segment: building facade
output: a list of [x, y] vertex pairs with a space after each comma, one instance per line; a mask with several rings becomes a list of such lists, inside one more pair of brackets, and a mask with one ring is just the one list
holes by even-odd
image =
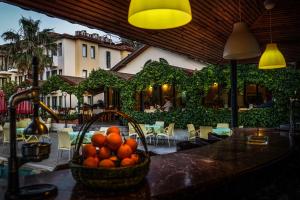
[[[53, 66], [45, 70], [43, 74], [40, 78], [42, 80], [46, 80], [54, 75], [58, 75], [76, 77], [87, 78], [92, 70], [102, 69], [109, 70], [116, 64], [129, 55], [134, 49], [127, 45], [113, 43], [111, 39], [94, 34], [90, 34], [85, 31], [76, 31], [74, 36], [66, 34], [58, 34], [57, 47], [57, 52], [51, 52], [53, 59]], [[65, 97], [61, 91], [56, 91], [44, 97], [44, 102], [53, 109], [54, 109], [66, 106], [69, 108], [73, 108], [77, 106], [77, 98], [73, 95], [70, 97], [68, 93]], [[84, 96], [84, 103], [90, 104], [103, 97], [100, 95], [93, 99], [90, 95]]]

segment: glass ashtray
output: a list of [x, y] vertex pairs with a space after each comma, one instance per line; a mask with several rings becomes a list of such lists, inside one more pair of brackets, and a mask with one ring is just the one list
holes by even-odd
[[269, 140], [268, 136], [261, 136], [251, 135], [247, 137], [247, 144], [263, 145], [267, 145], [269, 141]]

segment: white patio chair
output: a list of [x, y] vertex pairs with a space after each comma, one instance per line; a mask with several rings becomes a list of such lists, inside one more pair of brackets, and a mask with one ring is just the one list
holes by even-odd
[[168, 127], [165, 128], [163, 133], [158, 133], [156, 136], [156, 146], [158, 143], [158, 137], [163, 137], [167, 138], [169, 146], [170, 148], [170, 138], [172, 138], [175, 144], [175, 138], [174, 129], [175, 123], [170, 123]]
[[62, 156], [63, 151], [69, 151], [69, 160], [71, 159], [72, 143], [69, 133], [69, 131], [59, 131], [58, 136], [58, 142], [57, 159], [57, 163], [58, 161], [59, 153], [61, 150], [61, 156], [59, 157], [63, 157]]
[[128, 129], [129, 137], [131, 138], [135, 138], [137, 140], [139, 136], [138, 135], [138, 134], [135, 130], [131, 123], [128, 123]]
[[48, 128], [48, 132], [50, 132], [52, 127], [52, 118], [47, 118], [46, 122], [45, 123], [46, 127]]
[[3, 128], [1, 124], [0, 126], [0, 132], [1, 138], [3, 141]]
[[212, 126], [200, 126], [199, 130], [200, 128], [200, 138], [202, 138], [208, 140], [208, 135], [210, 132], [211, 134], [213, 130]]
[[152, 136], [154, 138], [155, 137], [154, 133], [148, 132], [145, 126], [145, 124], [139, 124], [140, 127], [145, 137], [145, 138], [147, 142], [147, 138], [149, 138], [149, 142], [151, 145], [152, 140]]
[[104, 135], [108, 134], [107, 133], [107, 129], [110, 127], [100, 127], [99, 131], [102, 132], [106, 133]]
[[[3, 129], [3, 148], [5, 144], [9, 144], [10, 142], [10, 129], [9, 131], [10, 122], [9, 124], [8, 122], [4, 124]], [[18, 142], [25, 141], [25, 138], [23, 134], [18, 134], [16, 139], [17, 141]], [[4, 151], [4, 148], [3, 149]]]
[[193, 124], [187, 124], [188, 134], [188, 140], [192, 140], [196, 138], [196, 137], [200, 137], [200, 129], [196, 130]]

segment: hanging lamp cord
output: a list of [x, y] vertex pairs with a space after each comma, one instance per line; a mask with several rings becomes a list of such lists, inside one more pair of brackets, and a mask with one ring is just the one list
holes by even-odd
[[270, 36], [271, 44], [273, 40], [272, 35], [272, 17], [271, 8], [269, 11], [269, 18], [270, 32]]
[[241, 8], [241, 0], [239, 0], [239, 5], [238, 3], [239, 9], [239, 21], [241, 22], [242, 21]]

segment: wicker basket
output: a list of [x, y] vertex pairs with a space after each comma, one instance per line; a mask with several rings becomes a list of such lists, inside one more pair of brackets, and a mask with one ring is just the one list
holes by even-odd
[[[83, 125], [76, 139], [75, 150], [73, 158], [69, 163], [73, 177], [76, 181], [85, 185], [92, 188], [109, 189], [123, 189], [128, 188], [134, 186], [138, 184], [142, 181], [149, 171], [150, 159], [145, 138], [141, 129], [135, 120], [127, 115], [121, 112], [112, 110], [103, 112], [96, 115], [89, 121]], [[130, 123], [131, 123], [135, 130], [138, 134], [141, 140], [144, 147], [145, 151], [137, 150], [137, 152], [141, 159], [140, 163], [134, 166], [128, 167], [106, 168], [90, 168], [82, 166], [83, 159], [82, 155], [78, 154], [85, 135], [90, 126], [96, 121], [104, 119], [108, 115], [117, 115], [125, 119]]]

